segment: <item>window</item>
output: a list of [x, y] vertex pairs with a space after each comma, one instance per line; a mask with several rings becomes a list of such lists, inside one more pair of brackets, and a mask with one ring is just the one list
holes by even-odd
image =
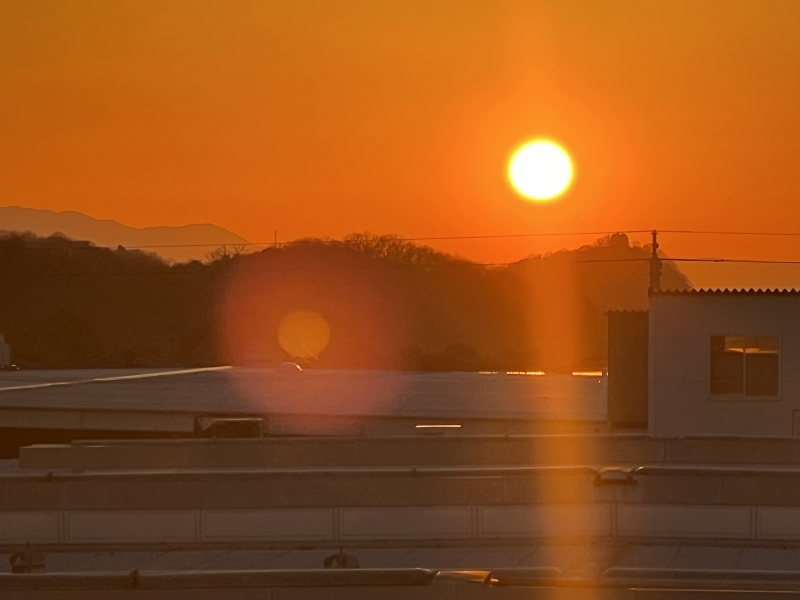
[[713, 335], [711, 339], [711, 362], [710, 366], [711, 394], [721, 396], [762, 397], [779, 396], [779, 336], [774, 335], [741, 336]]

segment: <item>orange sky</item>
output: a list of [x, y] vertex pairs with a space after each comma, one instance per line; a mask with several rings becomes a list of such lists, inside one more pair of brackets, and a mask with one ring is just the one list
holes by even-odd
[[[1, 0], [0, 9], [0, 204], [78, 211], [136, 226], [211, 221], [255, 241], [313, 236], [339, 237], [351, 232], [399, 233], [407, 237], [659, 228], [800, 231], [798, 159], [800, 147], [800, 3], [796, 0], [452, 0], [309, 1], [295, 0], [78, 1]], [[514, 145], [541, 134], [559, 140], [573, 155], [578, 176], [572, 189], [560, 202], [545, 205], [523, 202], [505, 181], [505, 163]], [[662, 239], [669, 254], [800, 259], [800, 239], [696, 238], [673, 235]], [[592, 238], [441, 243], [438, 247], [494, 263], [588, 241]]]

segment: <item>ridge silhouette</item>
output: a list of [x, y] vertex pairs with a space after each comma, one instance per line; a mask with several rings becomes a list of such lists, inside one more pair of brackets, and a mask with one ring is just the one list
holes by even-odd
[[[89, 241], [99, 246], [121, 246], [128, 247], [158, 245], [157, 253], [168, 260], [183, 261], [203, 258], [208, 251], [221, 244], [240, 244], [248, 242], [244, 238], [221, 227], [211, 224], [195, 224], [179, 226], [167, 226], [136, 228], [108, 219], [98, 219], [76, 211], [59, 212], [15, 206], [0, 206], [0, 231], [23, 233], [28, 232], [44, 237], [58, 233], [72, 239]], [[173, 244], [210, 244], [206, 247], [174, 247]]]
[[[344, 241], [306, 240], [247, 254], [233, 248], [205, 260], [171, 265], [154, 254], [133, 250], [100, 248], [60, 236], [0, 233], [0, 327], [12, 349], [14, 362], [26, 368], [198, 366], [254, 363], [274, 366], [295, 359], [280, 347], [276, 334], [281, 318], [296, 310], [317, 312], [330, 324], [330, 344], [314, 358], [299, 361], [302, 366], [431, 370], [539, 370], [551, 372], [606, 368], [606, 310], [641, 310], [647, 307], [648, 267], [649, 248], [631, 244], [624, 234], [615, 234], [578, 249], [528, 257], [506, 267], [486, 267], [392, 235], [355, 234]], [[670, 260], [665, 260], [661, 286], [666, 289], [691, 289], [691, 283]]]

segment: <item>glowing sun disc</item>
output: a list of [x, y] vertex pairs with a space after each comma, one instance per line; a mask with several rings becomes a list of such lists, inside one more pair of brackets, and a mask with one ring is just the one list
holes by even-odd
[[573, 165], [569, 155], [562, 147], [555, 143], [547, 140], [534, 140], [523, 145], [515, 151], [508, 164], [508, 177], [515, 190], [524, 197], [536, 201], [550, 200], [562, 194], [571, 184], [573, 177]]

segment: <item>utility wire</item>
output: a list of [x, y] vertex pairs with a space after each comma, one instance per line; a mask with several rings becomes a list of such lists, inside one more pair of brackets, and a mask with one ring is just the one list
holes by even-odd
[[[193, 244], [155, 244], [131, 246], [104, 246], [95, 245], [77, 246], [71, 249], [106, 249], [115, 250], [120, 247], [126, 250], [137, 250], [179, 248], [205, 248], [231, 247], [235, 248], [250, 247], [282, 247], [290, 245], [332, 242], [350, 244], [369, 243], [373, 240], [328, 240], [324, 238], [311, 238], [277, 243], [273, 241], [267, 242], [224, 242]], [[650, 233], [654, 230], [633, 230], [558, 232], [543, 232], [516, 234], [481, 235], [463, 236], [438, 236], [406, 238], [397, 236], [396, 241], [403, 242], [477, 240], [512, 239], [546, 237], [562, 237], [607, 235], [620, 234], [643, 234]], [[758, 236], [800, 237], [800, 232], [771, 232], [741, 231], [658, 229], [657, 233], [668, 234]], [[40, 250], [51, 250], [49, 247]]]
[[742, 263], [765, 264], [784, 264], [789, 265], [796, 264], [800, 264], [800, 260], [781, 260], [759, 259], [739, 259], [717, 258], [663, 258], [663, 262], [694, 262], [717, 263]]
[[[412, 269], [417, 268], [435, 270], [445, 268], [508, 267], [525, 264], [525, 258], [520, 261], [500, 263], [477, 263], [465, 262], [461, 263], [417, 264], [386, 262], [378, 264], [342, 267], [311, 267], [263, 268], [244, 269], [242, 273], [263, 274], [302, 272], [322, 272], [326, 273], [349, 272], [365, 270], [396, 269]], [[121, 272], [103, 271], [30, 273], [5, 271], [5, 275], [21, 275], [25, 278], [88, 277], [106, 276], [113, 277], [142, 276], [188, 276], [209, 277], [207, 272], [192, 270], [174, 270], [166, 266], [163, 270]], [[740, 264], [744, 263], [765, 264], [800, 265], [800, 260], [775, 260], [711, 258], [676, 257], [660, 259], [665, 263], [676, 262], [711, 263], [716, 264], [723, 263]], [[652, 259], [646, 258], [607, 259], [593, 259], [565, 261], [569, 264], [590, 263], [625, 263], [636, 262], [645, 263]]]
[[[256, 246], [273, 247], [278, 247], [291, 245], [333, 242], [347, 244], [368, 244], [374, 240], [368, 239], [344, 240], [331, 240], [323, 238], [298, 239], [290, 242], [227, 242], [192, 244], [162, 244], [127, 246], [113, 246], [85, 245], [77, 246], [72, 249], [108, 249], [115, 250], [120, 247], [126, 250], [139, 250], [165, 248], [180, 248], [231, 247], [235, 248]], [[410, 242], [423, 241], [481, 240], [486, 239], [504, 239], [542, 237], [556, 237], [610, 235], [617, 233], [636, 234], [651, 233], [651, 230], [616, 230], [610, 231], [556, 232], [543, 232], [519, 234], [478, 235], [472, 236], [448, 236], [408, 238], [404, 237], [390, 238], [386, 241]]]
[[796, 237], [800, 236], [800, 232], [770, 232], [738, 231], [727, 231], [681, 230], [677, 230], [659, 229], [657, 233], [682, 234], [715, 235], [754, 236], [765, 236], [788, 237]]
[[399, 238], [399, 241], [428, 241], [451, 240], [484, 239], [500, 239], [517, 238], [540, 237], [556, 237], [569, 236], [592, 235], [612, 235], [616, 233], [623, 233], [638, 234], [651, 233], [652, 230], [619, 230], [615, 231], [574, 232], [535, 233], [521, 234], [486, 235], [474, 236], [456, 236], [434, 237], [404, 238]]

